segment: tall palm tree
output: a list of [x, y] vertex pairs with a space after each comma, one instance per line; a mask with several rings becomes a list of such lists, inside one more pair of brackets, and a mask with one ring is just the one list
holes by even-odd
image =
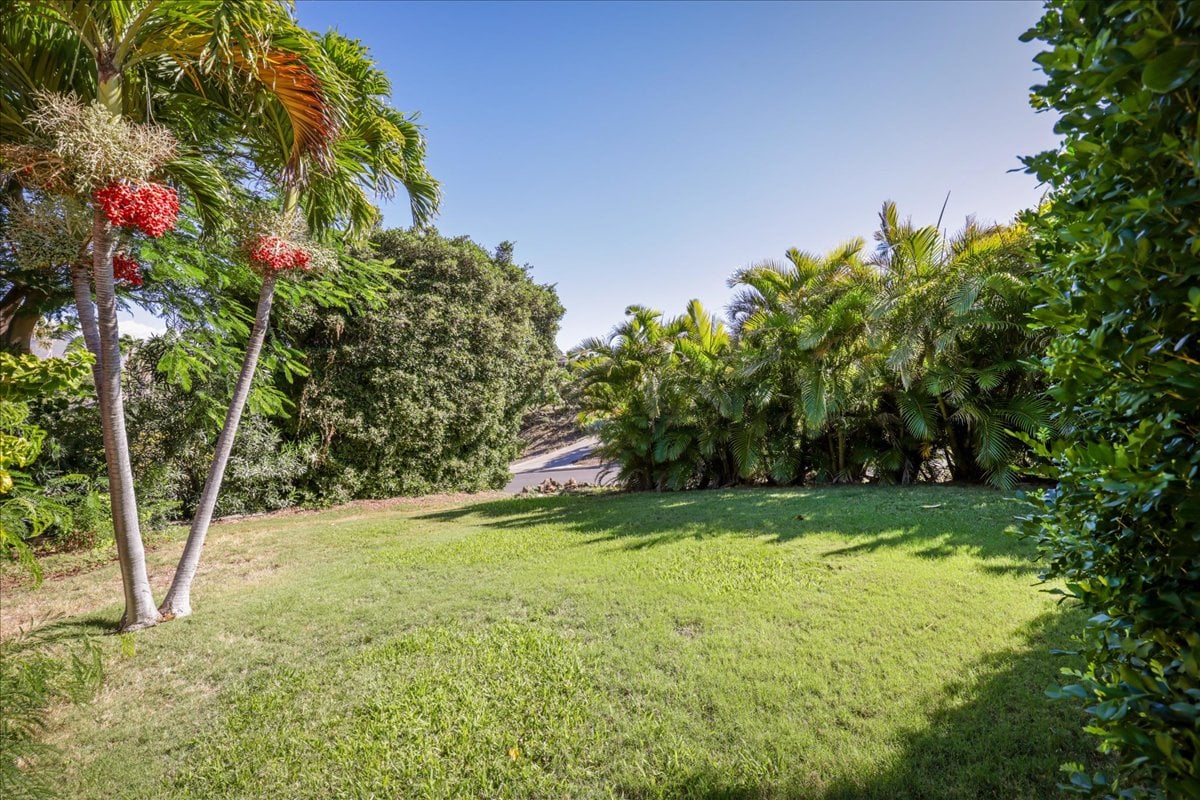
[[738, 417], [743, 402], [730, 360], [732, 341], [724, 326], [696, 300], [691, 300], [684, 315], [666, 320], [660, 312], [639, 306], [627, 308], [627, 319], [605, 338], [587, 340], [570, 353], [570, 364], [578, 378], [586, 422], [597, 425], [602, 442], [601, 453], [620, 465], [617, 480], [634, 489], [673, 490], [730, 483], [737, 473], [729, 448], [729, 423]]
[[970, 218], [960, 231], [948, 236], [934, 226], [917, 227], [900, 218], [895, 204], [888, 202], [881, 209], [877, 252], [870, 262], [880, 270], [881, 289], [873, 317], [886, 346], [888, 367], [899, 379], [899, 408], [913, 433], [925, 433], [939, 427], [946, 443], [950, 471], [956, 479], [1008, 485], [1014, 478], [1011, 462], [1017, 450], [1010, 428], [1030, 435], [1049, 422], [1048, 408], [1037, 379], [1024, 362], [1045, 350], [1044, 335], [1031, 331], [1027, 323], [1031, 262], [1026, 233], [1021, 225], [980, 225]]
[[[789, 249], [786, 263], [764, 262], [739, 271], [730, 279], [730, 285], [739, 289], [729, 310], [746, 356], [743, 367], [747, 377], [775, 384], [772, 398], [784, 404], [773, 415], [785, 423], [770, 434], [761, 429], [761, 436], [795, 441], [797, 446], [778, 450], [770, 460], [775, 479], [802, 479], [816, 453], [805, 451], [808, 441], [820, 436], [826, 439], [821, 458], [833, 480], [857, 480], [864, 465], [851, 457], [852, 424], [872, 396], [873, 356], [868, 336], [868, 314], [877, 282], [875, 272], [860, 258], [865, 242], [855, 238], [822, 255]], [[761, 438], [756, 445], [746, 438], [737, 447], [744, 463], [755, 449], [764, 453], [769, 444]]]
[[667, 409], [664, 397], [678, 330], [665, 321], [661, 311], [635, 305], [626, 309], [626, 319], [605, 337], [587, 339], [569, 353], [569, 363], [578, 376], [584, 408], [583, 421], [599, 428], [602, 455], [619, 465], [617, 481], [636, 489], [660, 489], [663, 482], [655, 458], [656, 441], [661, 433], [662, 419]]
[[[284, 216], [303, 211], [311, 236], [328, 237], [337, 231], [350, 238], [360, 237], [377, 223], [379, 214], [370, 196], [390, 196], [399, 185], [408, 193], [414, 225], [423, 224], [436, 209], [441, 191], [424, 166], [425, 141], [414, 120], [393, 109], [387, 102], [392, 90], [386, 75], [375, 65], [364, 47], [333, 32], [320, 39], [320, 48], [331, 67], [326, 85], [329, 100], [336, 105], [343, 123], [326, 164], [302, 171], [288, 168], [294, 142], [283, 117], [287, 110], [274, 105], [251, 127], [244, 127], [241, 138], [261, 175], [277, 185]], [[266, 273], [262, 279], [255, 317], [231, 403], [216, 443], [214, 456], [180, 561], [160, 611], [170, 618], [191, 614], [191, 590], [242, 414], [249, 395], [268, 328], [278, 274]]]
[[[0, 114], [6, 139], [37, 103], [35, 91], [69, 89], [102, 105], [109, 113], [135, 120], [153, 114], [163, 96], [179, 85], [250, 84], [285, 111], [292, 145], [287, 164], [288, 174], [301, 175], [308, 164], [324, 155], [337, 123], [309, 58], [314, 49], [308, 35], [294, 24], [285, 4], [268, 0], [105, 0], [39, 0], [17, 3], [6, 10], [0, 63], [4, 84]], [[116, 237], [103, 211], [97, 206], [93, 213], [91, 270], [71, 270], [84, 340], [97, 357], [96, 376], [118, 554], [125, 591], [124, 630], [134, 630], [155, 624], [161, 618], [153, 599], [146, 571], [129, 455], [120, 378], [121, 364], [113, 267]]]

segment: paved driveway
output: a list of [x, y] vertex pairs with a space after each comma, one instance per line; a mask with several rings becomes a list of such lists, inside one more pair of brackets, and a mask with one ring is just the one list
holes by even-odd
[[[510, 492], [518, 492], [525, 487], [540, 484], [549, 477], [561, 484], [573, 478], [578, 483], [588, 483], [596, 485], [602, 483], [600, 475], [604, 468], [592, 455], [599, 442], [596, 437], [586, 437], [558, 449], [513, 463], [509, 467], [513, 477], [504, 489]], [[612, 482], [610, 476], [603, 483]]]

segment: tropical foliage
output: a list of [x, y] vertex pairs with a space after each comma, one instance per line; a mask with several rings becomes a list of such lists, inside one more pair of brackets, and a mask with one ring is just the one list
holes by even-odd
[[[408, 191], [417, 225], [436, 210], [440, 189], [424, 168], [425, 142], [413, 118], [390, 107], [390, 84], [362, 46], [333, 32], [320, 37], [297, 26], [287, 3], [270, 0], [231, 3], [184, 0], [109, 2], [54, 0], [14, 3], [0, 39], [3, 186], [4, 268], [12, 284], [0, 301], [0, 335], [16, 350], [28, 350], [35, 323], [71, 302], [88, 348], [96, 357], [95, 378], [116, 534], [126, 592], [125, 628], [145, 627], [158, 621], [145, 575], [123, 396], [116, 307], [133, 289], [139, 300], [187, 328], [161, 364], [186, 386], [192, 374], [210, 373], [238, 359], [242, 364], [187, 545], [161, 613], [173, 617], [190, 612], [189, 587], [263, 347], [268, 361], [280, 355], [265, 344], [272, 302], [284, 273], [321, 271], [332, 303], [370, 302], [380, 264], [338, 256], [344, 236], [361, 239], [380, 219], [371, 197]], [[178, 226], [200, 261], [161, 271], [138, 257], [188, 249], [169, 244], [159, 248], [134, 233], [156, 238]], [[259, 277], [252, 314], [238, 308], [247, 268]], [[232, 226], [230, 218], [247, 219], [256, 224]], [[249, 340], [242, 354], [236, 344], [239, 336]], [[208, 242], [194, 238], [203, 228]]]
[[1081, 638], [1088, 666], [1071, 674], [1056, 696], [1085, 701], [1090, 720], [1087, 730], [1120, 759], [1116, 772], [1094, 773], [1075, 766], [1070, 788], [1083, 795], [1105, 797], [1200, 798], [1200, 447], [1200, 341], [1200, 133], [1197, 129], [1197, 93], [1200, 89], [1200, 3], [1054, 2], [1028, 36], [1049, 46], [1038, 58], [1047, 82], [1035, 90], [1035, 105], [1060, 113], [1063, 147], [1027, 159], [1028, 169], [1056, 190], [1035, 229], [1047, 270], [1037, 283], [1035, 318], [1055, 336], [1045, 362], [1063, 433], [1050, 450], [1057, 487], [1038, 498], [1026, 531], [1040, 543], [1048, 577], [1065, 581], [1065, 592], [1093, 611]]
[[301, 495], [310, 501], [333, 502], [352, 498], [418, 494], [433, 491], [498, 488], [508, 481], [508, 464], [517, 454], [517, 433], [526, 411], [544, 402], [560, 356], [554, 340], [562, 310], [553, 288], [535, 284], [525, 269], [510, 262], [506, 253], [491, 254], [466, 238], [446, 239], [431, 231], [414, 232], [395, 229], [381, 232], [373, 239], [378, 254], [403, 271], [404, 281], [383, 294], [379, 306], [349, 312], [322, 308], [310, 303], [289, 306], [280, 335], [307, 357], [308, 374], [289, 386], [295, 411], [282, 426], [286, 442], [314, 444], [313, 465], [301, 482]]
[[55, 748], [41, 740], [50, 726], [54, 707], [65, 702], [83, 703], [92, 698], [103, 679], [102, 651], [94, 639], [86, 638], [74, 643], [56, 643], [54, 633], [43, 631], [20, 631], [0, 642], [0, 796], [14, 800], [42, 800], [61, 796], [55, 761], [59, 759]]
[[[562, 309], [552, 288], [538, 285], [504, 253], [491, 254], [468, 240], [391, 229], [377, 234], [372, 247], [393, 266], [377, 274], [376, 304], [332, 302], [340, 287], [319, 274], [282, 284], [270, 344], [288, 358], [266, 358], [254, 378], [254, 392], [234, 442], [215, 514], [226, 515], [406, 494], [498, 488], [509, 480], [507, 466], [518, 450], [516, 433], [526, 412], [552, 395], [561, 357], [553, 341]], [[126, 341], [124, 382], [133, 464], [142, 516], [190, 518], [198, 506], [208, 474], [213, 436], [220, 426], [238, 371], [235, 363], [216, 369], [189, 370], [186, 387], [164, 363], [185, 371], [186, 360], [175, 360], [181, 334], [172, 332], [141, 342]], [[42, 486], [58, 484], [65, 475], [103, 473], [102, 437], [92, 404], [59, 391], [32, 402], [32, 420], [47, 431], [45, 452], [33, 474]], [[87, 537], [77, 513], [75, 539]]]
[[[130, 248], [141, 246], [122, 229], [131, 221], [153, 238], [174, 225], [161, 201], [151, 216], [114, 214], [117, 191], [122, 185], [160, 183], [154, 197], [175, 199], [176, 189], [159, 182], [165, 179], [187, 189], [196, 207], [212, 210], [223, 203], [230, 183], [202, 154], [219, 130], [202, 104], [188, 103], [189, 87], [239, 95], [244, 115], [265, 108], [283, 108], [290, 147], [284, 174], [301, 180], [311, 160], [324, 163], [339, 124], [321, 78], [324, 62], [312, 36], [295, 24], [286, 5], [268, 0], [239, 3], [126, 0], [100, 3], [84, 0], [12, 3], [6, 12], [1, 50], [3, 155], [8, 181], [20, 182], [4, 196], [17, 208], [48, 195], [62, 197], [91, 209], [91, 233], [67, 263], [48, 261], [43, 268], [68, 278], [83, 339], [96, 360], [93, 372], [104, 442], [114, 533], [126, 601], [122, 627], [134, 631], [160, 622], [147, 575], [126, 429], [119, 340], [117, 277], [136, 285], [143, 280]], [[65, 117], [52, 113], [57, 105], [78, 107], [82, 125], [61, 124]], [[169, 141], [170, 147], [140, 148], [137, 142]], [[28, 314], [27, 298], [17, 310]], [[236, 148], [236, 140], [218, 142]]]
[[856, 239], [822, 255], [791, 249], [783, 262], [765, 262], [737, 271], [729, 281], [737, 291], [729, 307], [730, 331], [693, 300], [684, 316], [666, 320], [661, 313], [635, 305], [608, 338], [586, 341], [570, 354], [584, 399], [584, 421], [599, 430], [605, 453], [618, 464], [620, 482], [635, 488], [678, 489], [761, 481], [790, 484], [814, 480], [848, 483], [868, 480], [903, 483], [943, 477], [1010, 487], [1020, 473], [1029, 453], [1010, 431], [1035, 435], [1049, 424], [1048, 402], [1028, 361], [1043, 351], [1047, 335], [1028, 330], [1029, 280], [1033, 270], [1025, 227], [969, 223], [951, 237], [936, 226], [918, 227], [900, 218], [894, 203], [884, 204], [874, 251]]
[[30, 401], [49, 393], [76, 393], [89, 368], [90, 358], [87, 354], [76, 352], [66, 358], [41, 360], [29, 355], [16, 356], [0, 351], [0, 555], [14, 555], [40, 581], [41, 571], [28, 540], [43, 533], [52, 526], [70, 527], [70, 508], [46, 496], [31, 479], [28, 471], [42, 452], [46, 431], [30, 420]]

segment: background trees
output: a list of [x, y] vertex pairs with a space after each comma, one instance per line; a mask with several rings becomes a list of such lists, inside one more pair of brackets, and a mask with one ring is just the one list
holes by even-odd
[[660, 313], [636, 306], [607, 339], [585, 342], [571, 354], [582, 389], [584, 418], [598, 428], [606, 453], [619, 464], [619, 480], [636, 488], [687, 488], [746, 480], [787, 484], [808, 481], [859, 482], [866, 479], [909, 483], [924, 476], [1011, 486], [1027, 453], [1009, 431], [1033, 435], [1049, 424], [1046, 400], [1028, 360], [1044, 350], [1046, 334], [1029, 332], [1025, 319], [1032, 302], [1028, 284], [1033, 271], [1028, 235], [1022, 226], [980, 226], [972, 221], [951, 237], [935, 226], [915, 227], [888, 202], [881, 213], [876, 252], [869, 254], [862, 239], [850, 241], [821, 256], [793, 248], [782, 263], [766, 262], [737, 271], [729, 282], [737, 291], [729, 308], [734, 333], [731, 337], [694, 302], [685, 316], [665, 321]]
[[[502, 253], [493, 255], [466, 239], [447, 240], [432, 232], [380, 231], [373, 247], [392, 264], [390, 285], [374, 288], [379, 303], [333, 305], [323, 290], [339, 291], [315, 274], [301, 282], [280, 282], [276, 316], [268, 344], [291, 355], [266, 360], [255, 376], [255, 389], [265, 402], [249, 404], [235, 440], [215, 514], [224, 515], [425, 492], [499, 488], [509, 480], [507, 466], [519, 449], [516, 435], [525, 411], [542, 403], [553, 390], [561, 356], [553, 342], [562, 309], [552, 288], [539, 285]], [[207, 476], [214, 432], [221, 424], [237, 372], [236, 364], [193, 374], [186, 388], [159, 367], [177, 349], [179, 335], [173, 332], [139, 343], [127, 342], [125, 380], [132, 458], [143, 516], [187, 518], [195, 512]], [[45, 486], [65, 474], [95, 475], [104, 462], [98, 459], [100, 436], [93, 408], [62, 393], [34, 402], [31, 419], [48, 431], [37, 477]]]
[[466, 238], [445, 239], [432, 232], [388, 230], [373, 238], [379, 256], [393, 261], [405, 278], [385, 293], [376, 308], [348, 310], [321, 309], [311, 302], [290, 306], [280, 334], [306, 356], [309, 373], [288, 388], [295, 411], [283, 425], [288, 441], [309, 442], [315, 449], [312, 466], [302, 482], [304, 496], [325, 502], [449, 490], [475, 490], [503, 486], [508, 480], [507, 464], [518, 454], [516, 435], [526, 411], [542, 403], [551, 389], [559, 355], [554, 339], [562, 309], [552, 288], [539, 285], [503, 251], [493, 256]]
[[1086, 702], [1090, 731], [1120, 758], [1117, 774], [1086, 774], [1077, 766], [1070, 788], [1084, 795], [1131, 797], [1200, 797], [1200, 450], [1200, 342], [1200, 136], [1196, 127], [1200, 85], [1200, 5], [1194, 2], [1052, 2], [1038, 25], [1026, 35], [1049, 46], [1037, 59], [1046, 75], [1046, 84], [1035, 88], [1034, 105], [1061, 113], [1062, 148], [1026, 159], [1029, 169], [1055, 189], [1045, 213], [1034, 224], [1046, 271], [1037, 281], [1035, 318], [1054, 338], [1044, 361], [1063, 434], [1050, 451], [1057, 486], [1039, 499], [1026, 531], [1039, 542], [1049, 577], [1065, 580], [1065, 592], [1094, 612], [1081, 639], [1088, 666], [1074, 674], [1059, 695]]

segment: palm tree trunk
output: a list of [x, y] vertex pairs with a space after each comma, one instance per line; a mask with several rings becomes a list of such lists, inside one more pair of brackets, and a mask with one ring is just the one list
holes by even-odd
[[849, 478], [847, 474], [845, 449], [845, 433], [843, 428], [839, 427], [837, 433], [838, 478], [836, 482], [848, 482]]
[[[154, 602], [146, 569], [125, 424], [121, 380], [121, 360], [112, 259], [116, 244], [102, 209], [95, 208], [93, 227], [93, 266], [96, 296], [96, 316], [95, 327], [98, 331], [98, 382], [97, 386], [116, 543], [125, 597], [125, 610], [121, 625], [121, 630], [132, 631], [155, 625], [161, 619]], [[91, 303], [88, 299], [78, 304], [86, 342], [89, 325], [85, 320]], [[80, 288], [75, 286], [77, 303], [80, 297]]]
[[939, 393], [936, 398], [948, 438], [950, 454], [950, 469], [952, 478], [956, 480], [971, 480], [973, 476], [973, 464], [969, 454], [963, 447], [942, 395]]
[[77, 313], [80, 323], [82, 335], [87, 349], [94, 357], [92, 369], [94, 382], [98, 396], [104, 401], [99, 389], [102, 383], [100, 367], [101, 361], [99, 331], [95, 307], [92, 296], [88, 265], [80, 263], [71, 266], [70, 272]]
[[276, 278], [274, 274], [268, 274], [263, 280], [254, 323], [247, 346], [241, 370], [221, 433], [218, 438], [214, 456], [184, 549], [171, 584], [160, 610], [167, 619], [191, 614], [190, 593], [223, 479], [224, 474], [235, 439], [243, 410], [249, 395], [257, 364], [268, 327]]
[[[32, 352], [32, 341], [38, 323], [42, 316], [39, 306], [48, 296], [45, 291], [23, 287], [19, 292], [15, 286], [9, 295], [15, 295], [12, 302], [0, 314], [0, 338], [6, 348], [25, 354]], [[5, 302], [10, 299], [6, 294]]]

